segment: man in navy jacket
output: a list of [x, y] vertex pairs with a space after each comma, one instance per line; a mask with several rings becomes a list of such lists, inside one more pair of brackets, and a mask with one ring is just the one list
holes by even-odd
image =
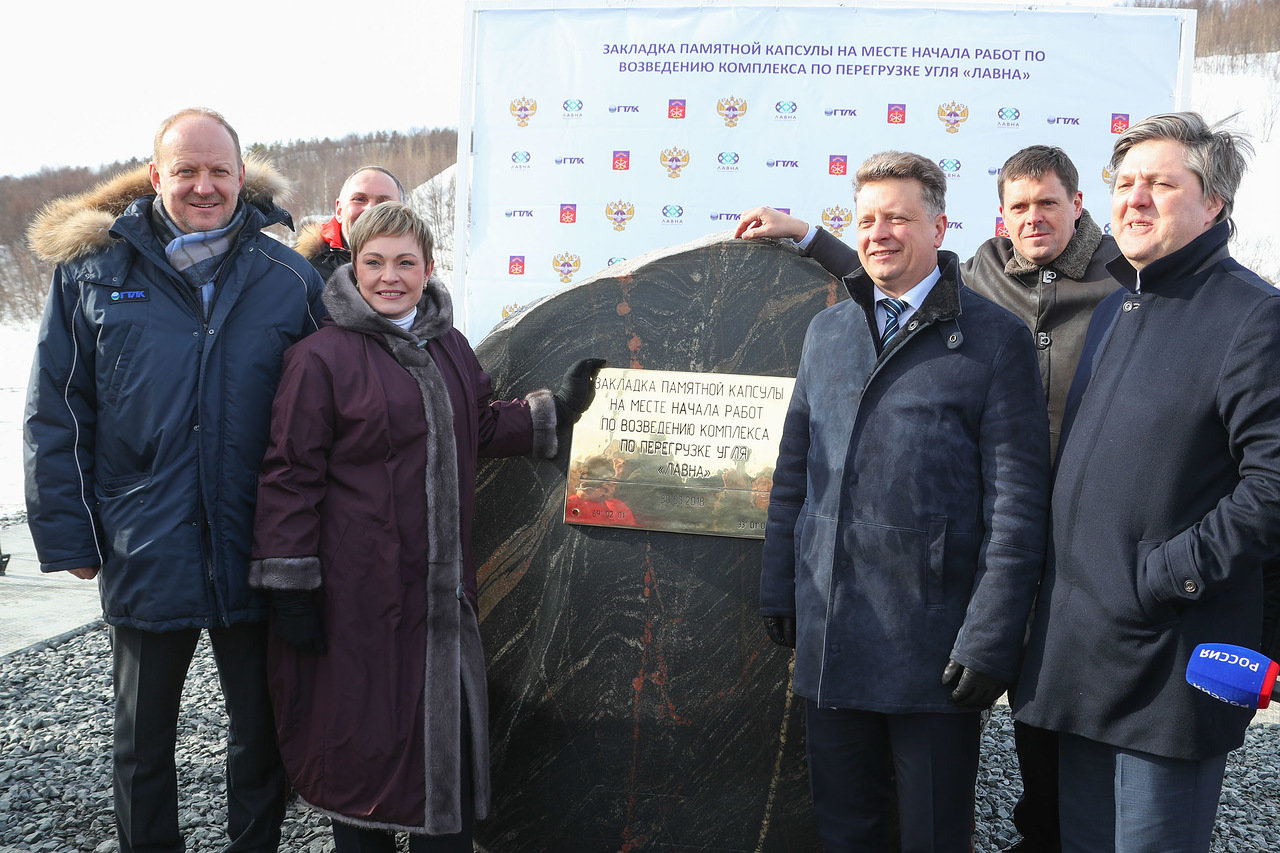
[[156, 135], [153, 163], [46, 208], [30, 229], [33, 247], [56, 265], [33, 366], [24, 426], [29, 524], [43, 571], [64, 571], [99, 582], [105, 620], [111, 625], [115, 698], [114, 801], [121, 850], [181, 851], [174, 754], [182, 686], [201, 630], [207, 628], [230, 717], [227, 756], [229, 851], [275, 851], [287, 793], [265, 681], [267, 601], [247, 583], [257, 477], [268, 435], [269, 415], [285, 349], [316, 328], [323, 314], [320, 275], [300, 256], [261, 230], [290, 216], [271, 201], [286, 188], [282, 178], [264, 163], [242, 161], [238, 137], [223, 117], [211, 110], [188, 109], [167, 118]]
[[1227, 247], [1233, 198], [1245, 168], [1247, 144], [1228, 131], [1209, 127], [1197, 113], [1150, 116], [1118, 137], [1113, 153], [1112, 231], [1122, 255], [1108, 267], [1126, 289], [1097, 308], [1064, 422], [1052, 500], [1052, 549], [1012, 707], [1018, 721], [1060, 732], [1062, 850], [1208, 851], [1227, 753], [1241, 744], [1251, 712], [1227, 705], [1187, 685], [1184, 674], [1190, 653], [1202, 641], [1262, 647], [1264, 583], [1277, 569], [1280, 547], [1280, 292], [1231, 258]]
[[[939, 249], [946, 231], [945, 178], [937, 164], [916, 154], [885, 152], [863, 162], [856, 177], [858, 268], [843, 280], [852, 298], [818, 313], [808, 328], [779, 450], [763, 554], [761, 612], [772, 639], [795, 648], [794, 691], [805, 698], [808, 757], [818, 831], [827, 850], [850, 851], [970, 849], [981, 709], [990, 706], [1017, 674], [1028, 616], [1043, 562], [1050, 459], [1046, 410], [1031, 334], [1017, 317], [962, 286], [956, 257]], [[810, 252], [846, 251], [840, 241], [821, 232]]]

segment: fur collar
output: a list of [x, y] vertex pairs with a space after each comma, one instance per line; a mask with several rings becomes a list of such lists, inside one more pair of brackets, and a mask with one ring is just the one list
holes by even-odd
[[336, 220], [332, 219], [326, 222], [307, 224], [300, 229], [298, 239], [294, 247], [296, 251], [309, 261], [319, 257], [326, 252], [336, 248], [324, 231], [336, 224]]
[[1077, 221], [1075, 233], [1061, 254], [1048, 264], [1039, 265], [1021, 255], [1016, 248], [1011, 246], [1011, 255], [1005, 266], [1005, 273], [1015, 276], [1038, 272], [1044, 266], [1050, 267], [1072, 280], [1082, 280], [1089, 264], [1102, 239], [1102, 231], [1086, 210], [1082, 210], [1081, 215]]
[[[117, 219], [136, 199], [156, 195], [150, 181], [148, 166], [144, 165], [130, 169], [100, 183], [86, 192], [57, 199], [46, 205], [33, 219], [27, 233], [29, 245], [39, 258], [53, 264], [62, 264], [105, 249], [116, 239], [109, 232]], [[245, 158], [245, 182], [240, 197], [246, 202], [266, 212], [290, 197], [293, 185], [268, 161], [251, 155]]]
[[323, 291], [322, 299], [334, 323], [340, 327], [367, 334], [387, 335], [408, 340], [416, 344], [420, 340], [430, 340], [444, 335], [453, 327], [451, 298], [441, 280], [433, 273], [425, 284], [422, 296], [417, 305], [418, 312], [410, 331], [406, 332], [378, 313], [365, 301], [356, 284], [352, 265], [348, 263], [336, 270]]

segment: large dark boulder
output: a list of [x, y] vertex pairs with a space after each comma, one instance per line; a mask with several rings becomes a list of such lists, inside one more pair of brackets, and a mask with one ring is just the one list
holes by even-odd
[[[809, 851], [817, 849], [804, 760], [802, 705], [788, 690], [790, 654], [768, 642], [757, 610], [761, 540], [563, 524], [566, 447], [555, 462], [516, 459], [485, 463], [480, 474], [475, 535], [480, 568], [480, 610], [489, 670], [494, 784], [494, 816], [478, 825], [477, 840], [487, 851], [625, 851], [642, 850]], [[476, 349], [501, 398], [516, 397], [536, 387], [556, 387], [565, 368], [581, 357], [604, 356], [613, 367], [794, 377], [806, 328], [813, 315], [845, 294], [816, 263], [774, 243], [727, 239], [722, 235], [629, 261], [537, 303], [499, 326]]]

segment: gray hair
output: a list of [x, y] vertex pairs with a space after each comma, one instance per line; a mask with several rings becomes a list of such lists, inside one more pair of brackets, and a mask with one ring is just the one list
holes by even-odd
[[[1224, 205], [1213, 223], [1229, 220], [1233, 211], [1234, 197], [1247, 167], [1247, 157], [1253, 155], [1253, 147], [1242, 134], [1223, 129], [1225, 123], [1235, 118], [1236, 113], [1211, 127], [1200, 114], [1193, 111], [1153, 115], [1133, 125], [1118, 138], [1114, 147], [1109, 167], [1113, 172], [1119, 168], [1130, 149], [1143, 142], [1167, 139], [1181, 143], [1184, 151], [1183, 165], [1199, 178], [1204, 198], [1221, 200]], [[1234, 235], [1234, 222], [1230, 228]]]
[[924, 200], [931, 216], [945, 214], [946, 178], [940, 167], [931, 160], [915, 153], [895, 151], [885, 151], [873, 155], [865, 160], [858, 169], [853, 181], [855, 201], [861, 188], [867, 184], [893, 179], [905, 179], [916, 180], [922, 185]]
[[351, 226], [348, 237], [353, 261], [358, 258], [364, 246], [369, 240], [385, 236], [397, 237], [407, 234], [413, 236], [421, 249], [425, 263], [431, 263], [434, 241], [429, 225], [408, 206], [398, 202], [384, 202], [368, 208]]
[[1034, 145], [1022, 149], [1008, 158], [1002, 167], [998, 177], [997, 188], [999, 201], [1003, 204], [1003, 192], [1006, 181], [1013, 181], [1027, 178], [1038, 179], [1049, 173], [1055, 174], [1061, 182], [1069, 197], [1073, 198], [1079, 190], [1079, 179], [1076, 167], [1064, 150], [1058, 146]]

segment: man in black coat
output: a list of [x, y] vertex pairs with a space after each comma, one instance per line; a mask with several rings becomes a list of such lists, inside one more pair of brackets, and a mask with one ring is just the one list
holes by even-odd
[[1183, 676], [1195, 645], [1215, 641], [1264, 649], [1264, 594], [1280, 563], [1280, 359], [1280, 291], [1231, 258], [1227, 245], [1233, 199], [1245, 168], [1246, 142], [1188, 112], [1146, 118], [1118, 137], [1113, 153], [1112, 233], [1123, 256], [1107, 266], [1124, 287], [1095, 311], [1075, 385], [1065, 416], [1053, 491], [1051, 550], [1022, 669], [1011, 703], [1017, 721], [1059, 732], [1061, 835], [1064, 851], [1150, 850], [1208, 851], [1228, 751], [1241, 745], [1252, 711], [1229, 706], [1188, 686]]

